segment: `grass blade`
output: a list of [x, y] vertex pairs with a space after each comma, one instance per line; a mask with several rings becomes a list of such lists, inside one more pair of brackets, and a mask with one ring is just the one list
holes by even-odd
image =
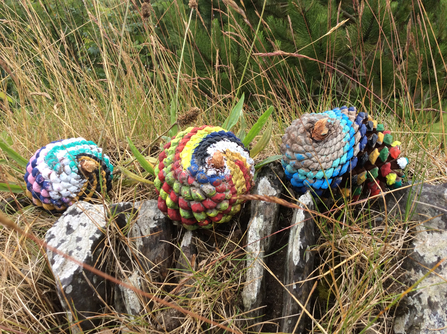
[[2, 138], [0, 141], [0, 149], [1, 149], [12, 159], [18, 163], [21, 167], [26, 168], [26, 166], [28, 162], [28, 160], [23, 157], [9, 146]]
[[243, 93], [240, 99], [230, 113], [230, 114], [222, 126], [225, 130], [230, 131], [233, 126], [236, 125], [239, 119], [242, 115], [242, 109], [245, 97]]
[[248, 146], [259, 133], [269, 118], [274, 109], [271, 105], [259, 118], [257, 121], [250, 130], [249, 132], [243, 140], [243, 142], [244, 146], [248, 147]]
[[267, 146], [270, 141], [272, 132], [272, 121], [270, 121], [266, 129], [261, 138], [256, 144], [250, 151], [250, 157], [254, 157], [258, 154]]
[[282, 155], [275, 155], [267, 158], [255, 165], [255, 169], [258, 169], [270, 163], [278, 160], [282, 158]]
[[24, 193], [25, 189], [24, 187], [15, 184], [5, 183], [0, 183], [0, 191], [3, 192], [22, 193]]
[[[175, 101], [171, 101], [170, 108], [170, 124], [173, 125], [177, 120], [177, 104]], [[171, 137], [176, 135], [178, 131], [178, 125], [174, 125], [169, 132], [169, 133]]]
[[154, 170], [152, 164], [148, 161], [145, 158], [138, 150], [133, 143], [129, 137], [126, 137], [127, 141], [132, 152], [137, 160], [145, 170], [146, 171], [150, 173], [152, 175], [154, 175]]
[[247, 126], [246, 125], [245, 118], [243, 117], [241, 117], [240, 121], [239, 130], [237, 134], [235, 135], [242, 141], [243, 141], [247, 134], [246, 129]]
[[149, 184], [153, 184], [153, 182], [146, 179], [137, 175], [123, 167], [119, 166], [118, 165], [119, 170], [127, 177], [133, 180], [143, 183]]
[[[5, 165], [7, 166], [14, 171], [20, 175], [22, 175], [24, 174], [24, 170], [11, 164], [8, 160], [4, 159], [1, 159], [0, 161], [0, 165]], [[13, 176], [10, 172], [9, 174]]]

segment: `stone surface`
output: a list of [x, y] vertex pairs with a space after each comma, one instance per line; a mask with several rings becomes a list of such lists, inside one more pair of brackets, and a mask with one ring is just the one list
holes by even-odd
[[[406, 282], [408, 287], [414, 284], [440, 261], [447, 258], [447, 184], [441, 185], [424, 185], [422, 189], [414, 187], [412, 192], [404, 191], [398, 195], [397, 199], [401, 198], [399, 205], [400, 209], [412, 220], [424, 222], [416, 227], [415, 238], [412, 242], [403, 266], [407, 269]], [[422, 280], [413, 292], [406, 296], [400, 303], [397, 310], [394, 326], [395, 334], [434, 333], [447, 334], [447, 285], [445, 280], [447, 276], [447, 262], [443, 262], [436, 270], [436, 273], [432, 273]], [[387, 201], [390, 205], [393, 201]], [[408, 208], [413, 210], [404, 210]]]
[[[168, 308], [156, 314], [155, 321], [157, 328], [157, 330], [169, 333], [173, 331], [181, 326], [185, 316], [183, 313], [173, 308]], [[168, 298], [167, 301], [171, 303], [176, 303], [172, 299]]]
[[[133, 316], [140, 314], [143, 308], [140, 296], [135, 293], [135, 292], [120, 285], [115, 285], [114, 296], [114, 307], [118, 312]], [[118, 279], [139, 289], [141, 289], [141, 274], [137, 271], [135, 271], [125, 278], [124, 275], [117, 275]]]
[[[196, 263], [197, 249], [193, 241], [193, 235], [197, 232], [186, 230], [183, 236], [180, 245], [180, 250], [176, 264], [176, 278], [178, 285], [170, 293], [190, 299], [196, 290], [194, 286], [194, 278], [190, 275], [195, 267]], [[155, 322], [158, 330], [163, 331], [170, 332], [181, 326], [183, 320], [185, 316], [182, 312], [172, 308], [167, 308], [158, 313], [155, 318]], [[169, 298], [168, 301], [174, 303], [176, 302]]]
[[[284, 292], [283, 297], [283, 318], [280, 329], [284, 332], [305, 333], [307, 316], [303, 315], [298, 324], [298, 320], [303, 311], [302, 306], [306, 305], [308, 299], [311, 291], [313, 282], [309, 281], [304, 283], [299, 283], [309, 278], [314, 269], [314, 253], [309, 250], [312, 245], [315, 245], [316, 240], [315, 231], [315, 223], [312, 214], [302, 209], [294, 209], [289, 238], [287, 254], [285, 261], [284, 285], [288, 288], [288, 292]], [[299, 197], [297, 204], [311, 210], [315, 209], [312, 197], [308, 191], [307, 193]], [[311, 308], [310, 301], [306, 307], [309, 312]]]
[[193, 231], [186, 231], [182, 239], [180, 246], [180, 253], [176, 264], [176, 268], [181, 272], [189, 273], [191, 270], [191, 268], [194, 268], [197, 254], [197, 249], [193, 242]]
[[[141, 289], [141, 274], [139, 268], [134, 268], [128, 246], [126, 243], [121, 242], [116, 245], [115, 253], [119, 256], [119, 264], [116, 264], [116, 270], [115, 277], [120, 280], [126, 283]], [[120, 285], [114, 285], [113, 304], [114, 307], [117, 312], [132, 316], [138, 315], [143, 309], [140, 298], [135, 292]], [[133, 203], [127, 202], [115, 204], [110, 207], [111, 217], [118, 227], [124, 231], [125, 231], [138, 215], [138, 209], [134, 208]]]
[[156, 200], [148, 200], [150, 201], [139, 202], [135, 204], [135, 208], [139, 210], [138, 217], [132, 226], [129, 232], [129, 241], [133, 243], [138, 255], [138, 260], [145, 271], [143, 275], [147, 275], [153, 280], [163, 281], [167, 275], [172, 263], [173, 246], [171, 243], [173, 238], [172, 231], [172, 222], [158, 209]]
[[[49, 246], [54, 247], [81, 262], [95, 267], [100, 270], [104, 269], [97, 265], [103, 262], [99, 260], [103, 251], [104, 235], [102, 231], [106, 228], [107, 221], [103, 206], [90, 204], [85, 202], [79, 202], [69, 208], [47, 232], [45, 239]], [[98, 323], [100, 319], [89, 319], [89, 317], [95, 316], [100, 313], [104, 306], [103, 300], [107, 301], [107, 294], [106, 281], [70, 260], [48, 249], [47, 253], [51, 268], [57, 284], [57, 292], [62, 305], [67, 312], [69, 320], [86, 319], [80, 322], [82, 330], [93, 329]]]
[[[243, 289], [242, 294], [243, 303], [246, 311], [253, 310], [264, 304], [265, 289], [264, 288], [265, 280], [264, 276], [265, 270], [263, 265], [264, 257], [269, 251], [271, 246], [274, 241], [274, 237], [270, 235], [277, 230], [279, 210], [280, 206], [278, 204], [259, 201], [252, 201], [251, 206], [251, 217], [248, 224], [247, 239], [247, 254], [248, 258], [247, 262], [246, 283]], [[270, 168], [266, 167], [259, 173], [255, 187], [252, 193], [255, 194], [280, 197], [284, 187], [278, 178], [275, 173], [281, 178], [283, 174], [281, 168], [274, 168], [274, 174]], [[261, 310], [259, 309], [249, 313], [250, 317], [256, 317], [260, 315]]]
[[[112, 212], [117, 225], [121, 228], [129, 225], [128, 239], [123, 243], [121, 243], [119, 252], [120, 260], [119, 269], [116, 275], [117, 278], [136, 287], [145, 291], [149, 292], [149, 287], [143, 282], [152, 281], [163, 281], [171, 265], [173, 247], [171, 243], [172, 239], [172, 224], [168, 218], [157, 209], [157, 200], [150, 200], [148, 201], [138, 202], [133, 205], [130, 203], [121, 203], [114, 206]], [[118, 312], [130, 315], [138, 315], [143, 309], [144, 300], [134, 292], [119, 285], [116, 285], [114, 291], [114, 301], [115, 307]]]
[[[106, 268], [97, 266], [102, 263], [114, 267], [114, 258], [110, 257], [107, 261], [103, 261], [104, 232], [112, 218], [121, 229], [127, 229], [128, 233], [127, 241], [119, 242], [115, 250], [119, 258], [115, 277], [142, 290], [149, 290], [145, 282], [160, 281], [164, 280], [170, 267], [173, 250], [172, 242], [172, 223], [157, 209], [157, 201], [153, 200], [136, 203], [121, 203], [110, 207], [111, 217], [107, 217], [104, 206], [80, 202], [76, 205], [69, 208], [48, 231], [46, 235], [46, 242], [51, 246], [73, 257], [80, 262], [96, 267], [103, 272]], [[68, 314], [70, 322], [76, 319], [87, 319], [80, 324], [82, 330], [87, 330], [95, 327], [101, 322], [101, 318], [91, 319], [87, 318], [101, 313], [106, 303], [112, 304], [118, 312], [130, 315], [137, 315], [142, 312], [144, 303], [141, 296], [130, 290], [118, 285], [114, 286], [113, 303], [110, 292], [110, 283], [73, 262], [56, 253], [48, 251], [48, 256], [51, 268], [58, 284], [58, 294], [62, 305]]]

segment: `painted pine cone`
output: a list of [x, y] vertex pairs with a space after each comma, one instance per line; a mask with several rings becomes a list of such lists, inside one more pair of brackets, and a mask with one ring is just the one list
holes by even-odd
[[32, 200], [34, 204], [50, 211], [62, 211], [79, 200], [89, 200], [101, 191], [101, 186], [109, 192], [111, 185], [113, 167], [110, 163], [109, 159], [95, 143], [81, 138], [72, 138], [53, 142], [37, 150], [28, 162], [24, 178], [26, 185], [26, 194]]
[[355, 200], [363, 192], [369, 191], [370, 195], [378, 195], [382, 189], [395, 188], [401, 187], [403, 174], [399, 169], [404, 169], [408, 162], [408, 158], [398, 158], [400, 153], [400, 142], [394, 141], [390, 131], [384, 131], [384, 124], [379, 124], [364, 112], [357, 112], [355, 107], [343, 107], [321, 113], [305, 114], [299, 119], [293, 121], [291, 126], [287, 128], [282, 140], [281, 151], [283, 155], [282, 162], [287, 177], [298, 192], [303, 193], [309, 189], [315, 194], [320, 196], [330, 187], [335, 190], [340, 187], [346, 195], [352, 194]]
[[155, 170], [156, 175], [155, 184], [156, 188], [159, 193], [158, 208], [176, 223], [182, 224], [186, 229], [211, 228], [214, 223], [223, 223], [229, 221], [234, 214], [240, 211], [242, 200], [236, 200], [233, 195], [248, 193], [252, 186], [254, 173], [253, 160], [249, 157], [249, 152], [234, 134], [219, 127], [211, 126], [193, 127], [179, 133], [165, 146], [159, 157], [159, 164]]

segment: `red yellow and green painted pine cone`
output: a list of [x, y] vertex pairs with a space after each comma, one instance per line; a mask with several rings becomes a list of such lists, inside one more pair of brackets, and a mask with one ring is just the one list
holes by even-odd
[[186, 228], [192, 230], [199, 228], [210, 228], [215, 224], [227, 222], [241, 209], [242, 200], [235, 196], [248, 193], [253, 186], [254, 164], [249, 155], [249, 151], [234, 134], [219, 127], [206, 125], [199, 127], [191, 127], [179, 133], [168, 142], [159, 156], [159, 163], [155, 170], [156, 177], [154, 183], [158, 193], [158, 208], [176, 223], [181, 224]]

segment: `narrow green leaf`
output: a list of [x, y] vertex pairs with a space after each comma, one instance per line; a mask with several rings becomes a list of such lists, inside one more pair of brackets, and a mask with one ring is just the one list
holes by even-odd
[[242, 111], [244, 100], [244, 93], [243, 93], [240, 99], [230, 113], [230, 114], [221, 127], [228, 131], [232, 129], [234, 125], [236, 125], [239, 119], [242, 115]]
[[137, 175], [123, 167], [119, 166], [118, 165], [119, 170], [127, 177], [133, 180], [143, 183], [149, 184], [153, 184], [153, 182], [146, 179]]
[[271, 106], [259, 117], [257, 121], [250, 130], [246, 137], [243, 140], [243, 142], [244, 146], [248, 147], [248, 146], [259, 133], [269, 118], [275, 107]]
[[255, 165], [255, 169], [258, 169], [262, 167], [267, 164], [272, 163], [270, 162], [276, 161], [282, 158], [282, 155], [275, 155], [267, 158]]
[[3, 100], [7, 99], [9, 103], [13, 103], [13, 99], [5, 94], [4, 92], [0, 92], [0, 99], [4, 99]]
[[[173, 100], [172, 102], [171, 100], [170, 111], [170, 125], [174, 124], [177, 120], [177, 103]], [[170, 129], [169, 133], [171, 137], [176, 135], [178, 131], [178, 127], [179, 126], [175, 125]]]
[[240, 119], [240, 123], [239, 130], [237, 134], [237, 136], [242, 142], [247, 134], [246, 129], [247, 127], [246, 122], [244, 117], [241, 117]]
[[250, 157], [254, 157], [262, 151], [268, 144], [271, 138], [272, 130], [272, 121], [270, 120], [265, 131], [260, 139], [250, 151]]
[[2, 139], [0, 141], [0, 149], [2, 149], [9, 157], [17, 162], [21, 167], [26, 168], [27, 162], [28, 164], [28, 160], [23, 157], [15, 151]]
[[132, 152], [137, 160], [141, 165], [144, 169], [152, 175], [154, 175], [154, 170], [152, 164], [148, 162], [145, 158], [138, 150], [133, 143], [130, 138], [126, 137], [127, 141]]
[[[7, 165], [8, 167], [20, 175], [23, 175], [25, 172], [23, 168], [19, 167], [17, 167], [13, 165], [8, 161], [5, 162], [7, 163], [1, 163]], [[10, 171], [6, 171], [9, 172], [7, 173], [14, 177], [13, 173], [10, 172]]]
[[2, 131], [0, 134], [1, 138], [10, 146], [14, 145], [13, 144], [13, 140], [9, 134], [6, 131]]
[[5, 183], [0, 183], [0, 191], [3, 192], [22, 193], [26, 192], [25, 191], [25, 188], [21, 186], [15, 184]]

